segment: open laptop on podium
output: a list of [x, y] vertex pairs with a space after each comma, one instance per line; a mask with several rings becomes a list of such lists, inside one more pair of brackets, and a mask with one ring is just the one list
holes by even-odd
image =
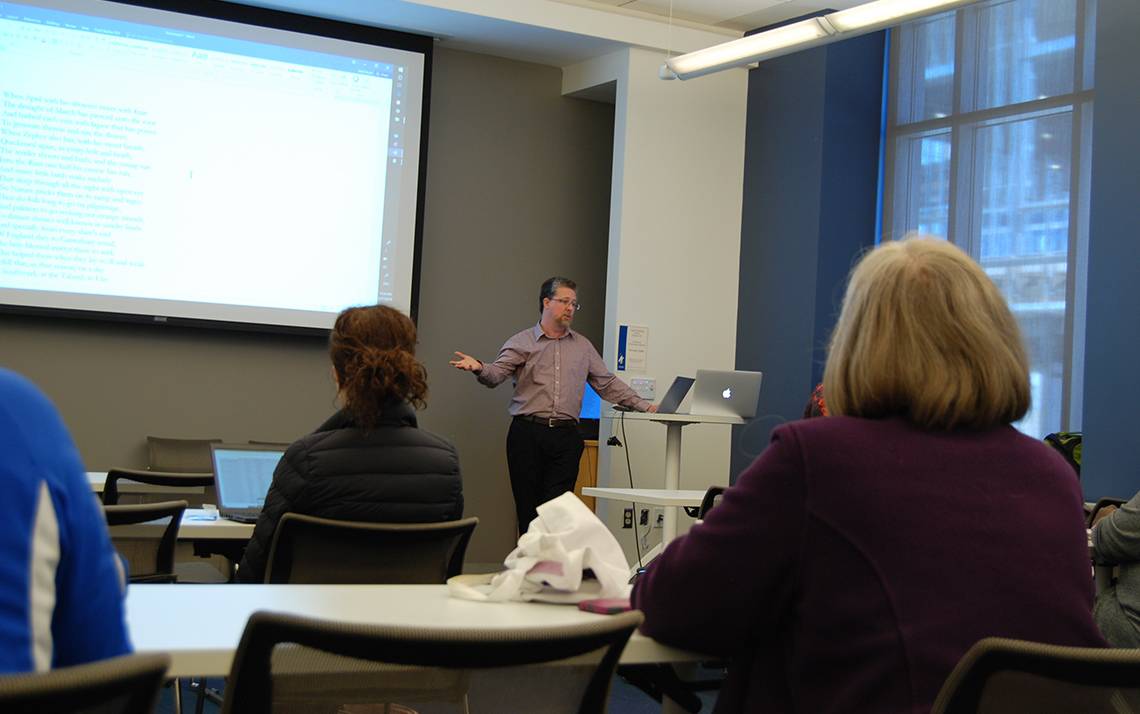
[[673, 382], [669, 389], [659, 403], [657, 413], [662, 414], [675, 414], [692, 386], [695, 380], [689, 377], [677, 376]]
[[[704, 416], [733, 416], [749, 419], [756, 415], [763, 372], [698, 370], [696, 378], [677, 376], [658, 405], [657, 414], [681, 414], [678, 409], [691, 388], [694, 396], [688, 414]], [[623, 407], [613, 406], [615, 411], [629, 411]]]
[[690, 413], [696, 415], [721, 416], [734, 416], [750, 419], [756, 415], [763, 373], [750, 371], [731, 371], [697, 370], [692, 403]]
[[[694, 383], [696, 379], [688, 377], [677, 376], [664, 396], [658, 404], [657, 414], [675, 414]], [[629, 408], [614, 404], [612, 407], [612, 411], [623, 412], [633, 411]]]

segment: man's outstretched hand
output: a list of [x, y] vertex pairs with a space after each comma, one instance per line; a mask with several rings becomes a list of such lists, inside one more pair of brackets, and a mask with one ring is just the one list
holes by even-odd
[[450, 360], [448, 364], [461, 370], [473, 372], [481, 370], [483, 365], [478, 359], [458, 351], [454, 351], [456, 359]]

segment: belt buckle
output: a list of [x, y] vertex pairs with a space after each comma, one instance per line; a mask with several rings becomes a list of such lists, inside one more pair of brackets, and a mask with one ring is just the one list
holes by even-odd
[[549, 417], [548, 420], [548, 428], [554, 428], [556, 419], [553, 417]]

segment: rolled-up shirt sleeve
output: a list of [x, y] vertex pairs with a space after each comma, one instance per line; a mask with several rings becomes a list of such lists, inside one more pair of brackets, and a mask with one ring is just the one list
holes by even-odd
[[1098, 563], [1109, 564], [1131, 563], [1140, 561], [1140, 492], [1100, 522], [1092, 529], [1092, 538], [1094, 557]]
[[647, 411], [652, 402], [643, 399], [630, 387], [610, 371], [605, 363], [595, 349], [591, 345], [587, 380], [601, 398], [609, 402], [642, 412]]

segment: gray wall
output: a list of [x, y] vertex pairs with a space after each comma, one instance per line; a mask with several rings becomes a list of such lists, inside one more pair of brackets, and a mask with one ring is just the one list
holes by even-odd
[[613, 134], [614, 106], [560, 96], [561, 70], [459, 52], [440, 52], [435, 66], [420, 307], [420, 354], [429, 371], [430, 399], [422, 423], [456, 442], [465, 474], [466, 514], [481, 518], [467, 561], [500, 562], [515, 542], [515, 524], [504, 451], [510, 383], [492, 391], [478, 384], [472, 375], [454, 370], [446, 363], [455, 350], [492, 360], [507, 337], [538, 321], [538, 286], [550, 275], [562, 274], [577, 281], [583, 309], [574, 325], [602, 349]]
[[1128, 498], [1140, 489], [1140, 440], [1130, 414], [1140, 400], [1140, 380], [1136, 377], [1135, 361], [1140, 349], [1140, 306], [1136, 291], [1140, 281], [1140, 249], [1137, 245], [1137, 198], [1140, 194], [1140, 136], [1137, 132], [1137, 118], [1140, 114], [1140, 84], [1135, 73], [1140, 65], [1140, 13], [1135, 2], [1110, 1], [1098, 3], [1096, 43], [1094, 116], [1093, 120], [1086, 331], [1085, 340], [1082, 479], [1087, 499], [1109, 496]]
[[[602, 331], [613, 118], [613, 106], [561, 97], [559, 69], [452, 51], [436, 52], [430, 122], [426, 208], [419, 312], [420, 356], [428, 368], [431, 394], [420, 424], [455, 441], [465, 474], [466, 513], [482, 520], [467, 555], [470, 562], [500, 562], [513, 545], [515, 526], [503, 451], [509, 386], [491, 392], [446, 364], [453, 349], [492, 359], [504, 338], [536, 320], [538, 284], [549, 275], [561, 272], [578, 280], [584, 305], [578, 327], [595, 341]], [[145, 464], [145, 435], [288, 441], [310, 431], [333, 410], [333, 391], [323, 339], [0, 315], [0, 364], [25, 374], [41, 386], [59, 406], [90, 470]]]

